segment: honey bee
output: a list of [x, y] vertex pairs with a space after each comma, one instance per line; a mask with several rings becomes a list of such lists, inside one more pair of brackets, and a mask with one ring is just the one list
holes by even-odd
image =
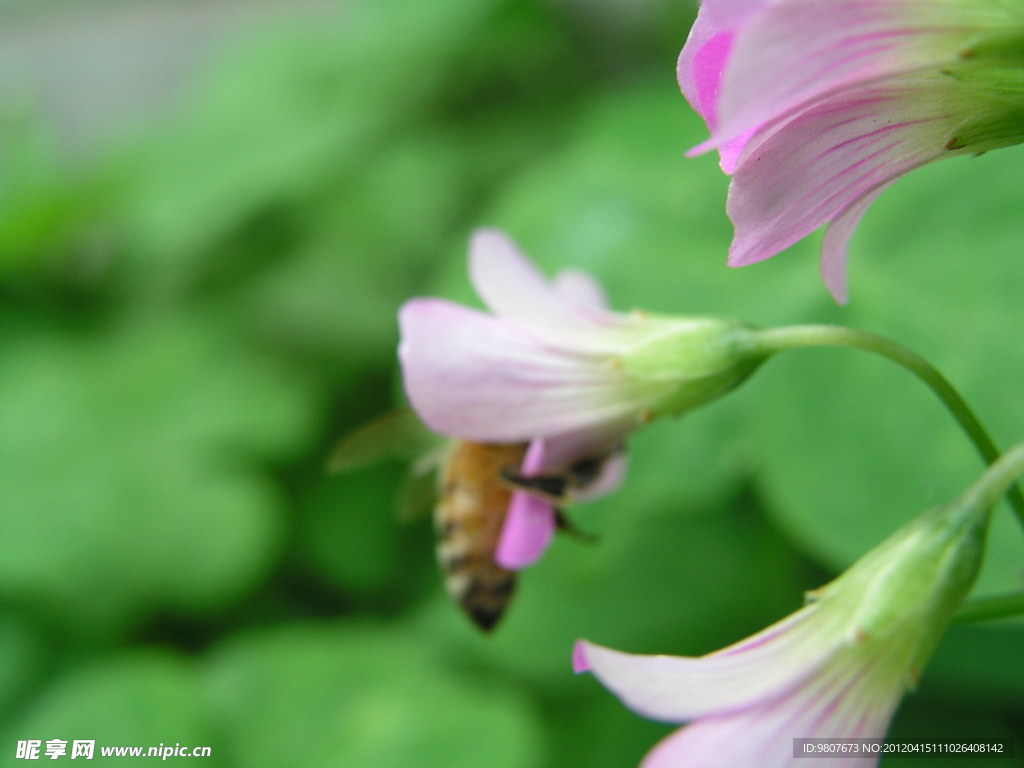
[[437, 556], [449, 595], [482, 630], [490, 631], [505, 612], [512, 598], [516, 583], [516, 572], [505, 569], [496, 563], [495, 554], [513, 491], [520, 489], [543, 497], [555, 506], [556, 522], [559, 528], [579, 535], [557, 507], [569, 501], [573, 493], [584, 490], [597, 480], [606, 461], [613, 453], [576, 460], [563, 472], [527, 477], [518, 473], [527, 449], [527, 444], [484, 444], [455, 440], [439, 473], [439, 501], [435, 508], [435, 521], [438, 537]]
[[512, 487], [501, 479], [507, 474], [515, 472], [521, 466], [527, 444], [493, 445], [454, 440], [451, 444], [439, 472], [439, 496], [435, 511], [435, 525], [438, 537], [437, 556], [447, 592], [477, 626], [489, 632], [505, 612], [516, 587], [516, 572], [504, 569], [495, 562], [495, 553], [512, 494]]
[[[410, 500], [424, 489], [421, 479], [436, 469], [434, 524], [438, 539], [436, 553], [446, 590], [451, 598], [482, 631], [491, 631], [508, 608], [516, 587], [517, 574], [496, 564], [495, 554], [513, 491], [522, 490], [543, 497], [555, 506], [558, 528], [575, 532], [558, 509], [577, 492], [587, 489], [600, 475], [605, 462], [614, 452], [575, 461], [563, 472], [526, 477], [519, 473], [528, 444], [486, 444], [432, 436], [433, 443], [416, 433], [426, 431], [409, 411], [400, 411], [371, 423], [339, 442], [328, 465], [334, 471], [350, 470], [387, 456], [414, 459], [406, 485], [399, 495], [400, 512], [420, 505]], [[398, 439], [401, 434], [409, 434], [408, 439]]]

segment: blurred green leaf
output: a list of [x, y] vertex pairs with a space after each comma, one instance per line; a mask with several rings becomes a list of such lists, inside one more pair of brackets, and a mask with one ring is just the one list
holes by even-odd
[[516, 694], [487, 680], [446, 674], [442, 660], [427, 651], [418, 637], [395, 628], [295, 626], [238, 637], [215, 651], [208, 668], [209, 689], [224, 732], [226, 746], [239, 764], [256, 768], [300, 762], [308, 766], [347, 766], [467, 768], [485, 765], [497, 768], [527, 768], [540, 765], [541, 743], [536, 713]]
[[0, 105], [0, 275], [29, 268], [42, 260], [51, 260], [61, 255], [77, 239], [82, 237], [90, 219], [102, 210], [108, 191], [108, 182], [90, 170], [65, 168], [54, 140], [38, 115], [27, 109], [15, 114], [9, 114], [10, 105]]
[[640, 765], [643, 756], [662, 738], [673, 730], [675, 726], [655, 722], [633, 715], [624, 709], [621, 702], [590, 675], [579, 675], [566, 684], [566, 696], [555, 701], [548, 724], [554, 739], [553, 755], [547, 766], [580, 765], [589, 768], [620, 768]]
[[4, 743], [12, 746], [3, 756], [4, 765], [17, 765], [23, 761], [13, 759], [16, 740], [28, 739], [60, 739], [68, 741], [66, 759], [70, 759], [72, 740], [95, 740], [94, 759], [100, 759], [100, 746], [140, 746], [146, 748], [160, 745], [211, 746], [211, 757], [203, 759], [204, 765], [221, 766], [228, 765], [213, 739], [193, 664], [170, 652], [154, 650], [136, 650], [115, 658], [103, 659], [83, 666], [55, 680], [13, 724], [5, 734]]
[[195, 323], [139, 323], [103, 339], [43, 332], [23, 334], [7, 346], [0, 368], [0, 506], [7, 511], [0, 525], [0, 590], [9, 597], [55, 602], [83, 632], [111, 632], [122, 620], [157, 607], [196, 608], [222, 604], [251, 586], [265, 570], [277, 546], [282, 502], [279, 490], [254, 470], [256, 461], [286, 454], [307, 436], [313, 402], [308, 385]]
[[138, 246], [148, 259], [199, 253], [267, 207], [295, 202], [353, 173], [388, 133], [400, 126], [404, 117], [436, 93], [455, 49], [484, 22], [497, 0], [447, 0], [429, 5], [411, 0], [352, 3], [315, 25], [301, 24], [278, 28], [229, 55], [188, 116], [157, 141], [158, 153], [150, 146], [141, 148], [138, 182], [125, 201]]
[[[410, 563], [400, 560], [399, 521], [395, 504], [395, 483], [397, 469], [382, 467], [355, 474], [326, 478], [311, 489], [303, 508], [305, 516], [299, 527], [298, 536], [302, 562], [316, 571], [320, 579], [347, 592], [378, 599], [397, 581], [415, 576]], [[416, 529], [418, 533], [426, 534], [425, 530]]]
[[954, 700], [959, 696], [983, 699], [991, 706], [1019, 706], [1024, 688], [1024, 670], [1019, 662], [1024, 632], [1018, 624], [1006, 621], [982, 626], [953, 626], [942, 641], [923, 678], [922, 695], [934, 694], [941, 698]]
[[0, 718], [14, 711], [14, 707], [19, 698], [28, 692], [30, 687], [42, 674], [47, 658], [48, 644], [42, 633], [13, 611], [0, 609]]

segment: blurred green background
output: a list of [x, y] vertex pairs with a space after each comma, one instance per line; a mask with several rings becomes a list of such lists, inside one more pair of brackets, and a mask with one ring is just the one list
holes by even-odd
[[[410, 295], [433, 294], [474, 302], [465, 275], [465, 242], [476, 225], [502, 226], [548, 271], [579, 266], [601, 276], [616, 307], [735, 315], [756, 323], [841, 322], [891, 336], [929, 357], [959, 385], [1003, 445], [1023, 437], [1020, 224], [1020, 149], [924, 168], [899, 183], [872, 208], [852, 243], [850, 307], [834, 306], [817, 278], [815, 237], [774, 260], [735, 272], [724, 265], [731, 229], [723, 209], [727, 183], [712, 156], [686, 161], [681, 154], [705, 135], [674, 85], [674, 63], [695, 8], [668, 0], [404, 0], [152, 2], [25, 1], [0, 3], [0, 765], [13, 765], [17, 739], [92, 739], [110, 745], [211, 745], [210, 766], [593, 768], [631, 766], [671, 727], [635, 718], [589, 676], [573, 677], [568, 654], [576, 636], [631, 651], [703, 655], [775, 620], [906, 519], [953, 496], [980, 473], [975, 454], [927, 390], [892, 365], [852, 351], [797, 351], [772, 362], [733, 396], [680, 420], [657, 423], [631, 441], [632, 471], [621, 491], [572, 515], [598, 542], [561, 541], [522, 580], [515, 604], [493, 637], [481, 637], [447, 601], [434, 565], [430, 520], [399, 523], [392, 512], [400, 464], [329, 477], [323, 464], [338, 436], [398, 403], [395, 309]], [[998, 765], [1024, 765], [1024, 622], [953, 628], [893, 727], [899, 737], [1016, 738], [1018, 757]], [[1024, 540], [1001, 508], [977, 594], [994, 594], [1024, 585]]]

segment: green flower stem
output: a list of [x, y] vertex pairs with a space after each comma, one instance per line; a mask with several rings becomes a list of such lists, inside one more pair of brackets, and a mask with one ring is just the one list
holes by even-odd
[[1002, 595], [969, 600], [960, 607], [953, 620], [957, 623], [973, 623], [1012, 617], [1024, 615], [1024, 591]]
[[[980, 510], [991, 509], [1003, 494], [1013, 487], [1017, 478], [1024, 473], [1024, 443], [1019, 443], [1011, 448], [989, 467], [980, 479], [960, 498], [960, 502], [971, 508]], [[1016, 592], [971, 600], [962, 605], [953, 619], [959, 623], [971, 623], [1024, 615], [1024, 590]]]
[[962, 497], [966, 502], [979, 508], [990, 508], [996, 504], [1000, 497], [1011, 489], [1016, 489], [1015, 482], [1020, 475], [1024, 474], [1024, 442], [1014, 445], [995, 461], [991, 465], [982, 476]]
[[[937, 395], [965, 432], [983, 459], [990, 464], [995, 463], [1001, 454], [973, 412], [958, 392], [939, 370], [912, 351], [886, 338], [860, 330], [840, 326], [820, 325], [797, 325], [757, 331], [757, 346], [766, 354], [784, 350], [805, 347], [850, 347], [873, 353], [891, 360], [914, 374]], [[1011, 481], [1005, 491], [1009, 502], [1022, 526], [1024, 526], [1024, 499], [1019, 488]]]

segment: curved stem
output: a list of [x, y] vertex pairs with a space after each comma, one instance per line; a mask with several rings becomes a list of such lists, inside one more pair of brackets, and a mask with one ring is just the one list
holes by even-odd
[[953, 621], [957, 623], [970, 623], [1007, 618], [1024, 615], [1024, 591], [1014, 593], [970, 600], [964, 603], [954, 616]]
[[[936, 394], [970, 439], [981, 456], [989, 465], [999, 459], [999, 451], [985, 429], [960, 394], [938, 369], [910, 350], [886, 338], [860, 330], [840, 326], [822, 325], [799, 325], [760, 330], [756, 334], [758, 347], [767, 354], [782, 350], [804, 347], [850, 347], [873, 353], [891, 360], [915, 375]], [[1006, 492], [1008, 500], [1022, 526], [1024, 526], [1024, 496], [1014, 482]]]
[[1013, 446], [994, 461], [974, 485], [969, 488], [961, 498], [967, 503], [980, 508], [992, 508], [1002, 495], [1016, 488], [1016, 480], [1024, 471], [1024, 441]]
[[[1014, 486], [1017, 479], [1024, 471], [1024, 443], [1019, 443], [1008, 450], [988, 468], [979, 480], [960, 497], [957, 503], [966, 509], [989, 510], [1007, 490]], [[1024, 589], [1014, 592], [966, 601], [953, 618], [957, 623], [969, 623], [1013, 617], [1024, 615]]]

